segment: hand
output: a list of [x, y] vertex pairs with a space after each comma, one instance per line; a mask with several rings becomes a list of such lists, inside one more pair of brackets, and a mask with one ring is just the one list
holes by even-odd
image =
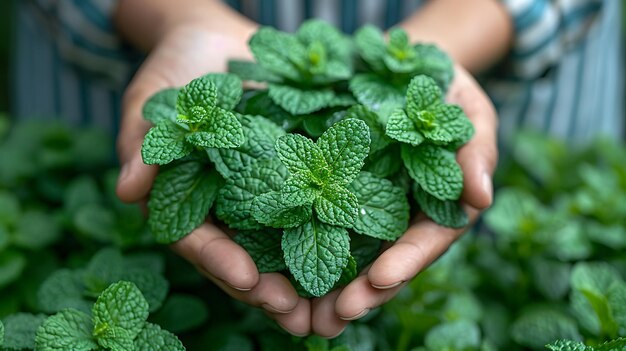
[[[363, 317], [371, 310], [385, 303], [395, 296], [403, 286], [445, 252], [454, 241], [458, 239], [465, 229], [452, 229], [440, 226], [422, 215], [417, 217], [407, 232], [384, 252], [352, 282], [344, 288], [312, 301], [311, 330], [320, 336], [333, 337], [341, 333], [350, 321]], [[460, 105], [474, 125], [476, 132], [472, 140], [460, 149], [456, 157], [464, 173], [464, 190], [461, 198], [471, 223], [475, 220], [481, 211], [490, 206], [493, 192], [491, 179], [497, 160], [497, 118], [495, 110], [489, 99], [478, 84], [466, 70], [457, 65], [455, 69], [455, 78], [451, 85], [446, 98], [448, 102]]]
[[[142, 106], [150, 96], [164, 88], [182, 86], [197, 77], [210, 72], [224, 72], [229, 58], [250, 58], [246, 43], [247, 37], [235, 38], [217, 34], [197, 26], [180, 27], [164, 36], [152, 51], [128, 87], [123, 100], [123, 118], [117, 145], [122, 167], [116, 193], [124, 202], [141, 202], [146, 200], [159, 167], [145, 165], [142, 160], [141, 149], [143, 137], [152, 125], [142, 118]], [[277, 273], [259, 274], [254, 263], [245, 250], [231, 240], [229, 236], [212, 224], [205, 223], [189, 235], [171, 246], [175, 251], [196, 266], [198, 270], [231, 296], [250, 305], [261, 307], [284, 328], [297, 335], [309, 334], [310, 308], [309, 301], [298, 297], [297, 293], [285, 277]]]

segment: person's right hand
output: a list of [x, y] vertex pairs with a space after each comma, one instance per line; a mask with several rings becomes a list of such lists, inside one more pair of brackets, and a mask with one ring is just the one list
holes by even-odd
[[[141, 155], [142, 140], [152, 124], [142, 118], [142, 107], [151, 95], [165, 88], [183, 86], [193, 79], [210, 72], [224, 72], [229, 58], [251, 58], [246, 43], [248, 37], [238, 38], [217, 34], [200, 26], [181, 26], [164, 36], [152, 50], [125, 92], [123, 100], [121, 127], [117, 142], [118, 152], [122, 167], [117, 186], [117, 195], [121, 200], [131, 203], [145, 203], [157, 172], [159, 167], [144, 165]], [[278, 273], [259, 274], [251, 257], [224, 232], [212, 224], [207, 222], [172, 246], [173, 250], [193, 264], [198, 270], [232, 297], [251, 305], [261, 307], [286, 330], [295, 335], [307, 335], [310, 328], [310, 305], [308, 300], [299, 297], [287, 278]]]

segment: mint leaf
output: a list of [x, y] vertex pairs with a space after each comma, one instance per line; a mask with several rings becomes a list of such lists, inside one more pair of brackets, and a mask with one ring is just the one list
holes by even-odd
[[337, 282], [334, 288], [344, 287], [344, 286], [348, 285], [351, 281], [355, 279], [358, 273], [357, 268], [357, 263], [354, 257], [350, 255], [346, 267], [342, 270], [342, 274], [340, 278]]
[[358, 213], [358, 200], [356, 196], [344, 187], [335, 185], [327, 185], [316, 199], [315, 205], [315, 209], [318, 217], [322, 222], [346, 228], [352, 228], [357, 217]]
[[623, 281], [614, 282], [607, 292], [608, 303], [610, 307], [613, 317], [620, 330], [619, 332], [621, 336], [626, 329], [626, 285]]
[[370, 236], [360, 235], [351, 235], [350, 246], [351, 256], [355, 259], [357, 266], [357, 271], [361, 271], [363, 269], [377, 256], [380, 251], [382, 242], [381, 241]]
[[192, 152], [192, 147], [185, 142], [188, 131], [175, 123], [167, 120], [163, 120], [156, 126], [150, 129], [146, 135], [141, 150], [143, 161], [147, 164], [156, 164], [163, 165], [184, 157], [188, 155]]
[[274, 29], [269, 27], [261, 27], [251, 38], [249, 42], [249, 47], [258, 63], [267, 70], [279, 76], [287, 78], [294, 81], [299, 81], [301, 77], [299, 68], [296, 64], [298, 60], [297, 53], [301, 52], [303, 56], [307, 48], [294, 36]]
[[379, 110], [384, 105], [394, 105], [400, 108], [404, 103], [404, 95], [403, 91], [397, 88], [382, 78], [372, 74], [357, 74], [349, 81], [349, 88], [356, 98], [358, 102], [374, 110]]
[[420, 145], [425, 139], [424, 135], [418, 130], [413, 120], [409, 118], [405, 111], [401, 109], [396, 109], [389, 118], [386, 127], [386, 135], [398, 141], [416, 146]]
[[[626, 346], [626, 338], [621, 337], [616, 339], [604, 342], [595, 348], [595, 351], [619, 351], [624, 349]], [[585, 350], [588, 351], [594, 351], [591, 347], [588, 347], [589, 350]]]
[[217, 195], [218, 190], [222, 183], [220, 176], [213, 170], [208, 170], [205, 165], [197, 162], [186, 162], [169, 169], [162, 171], [155, 180], [148, 206], [150, 214], [148, 221], [151, 230], [157, 241], [161, 243], [171, 243], [181, 239], [202, 224]]
[[27, 261], [23, 254], [17, 251], [11, 250], [7, 250], [0, 253], [0, 289], [18, 279], [24, 270], [27, 264]]
[[161, 306], [167, 295], [169, 288], [169, 282], [161, 275], [153, 272], [136, 269], [123, 273], [119, 279], [134, 283], [142, 293], [149, 305], [149, 312], [157, 311]]
[[217, 107], [217, 86], [209, 79], [201, 77], [192, 81], [180, 89], [177, 99], [176, 107], [178, 114], [177, 120], [181, 122], [201, 122]]
[[355, 43], [361, 57], [375, 72], [381, 72], [385, 70], [385, 66], [382, 58], [386, 55], [387, 49], [383, 34], [380, 29], [372, 25], [365, 25], [355, 32], [354, 39]]
[[83, 296], [85, 288], [83, 281], [84, 274], [80, 271], [75, 272], [68, 269], [57, 270], [45, 280], [41, 285], [37, 293], [38, 304], [40, 309], [47, 313], [55, 313], [67, 308], [71, 308], [86, 312], [90, 311], [91, 303], [85, 300]]
[[575, 320], [563, 313], [555, 309], [552, 309], [546, 306], [538, 306], [525, 311], [516, 319], [511, 328], [511, 335], [514, 341], [524, 346], [534, 349], [539, 349], [550, 342], [559, 339], [583, 340], [580, 334]]
[[114, 248], [106, 248], [99, 251], [93, 256], [88, 264], [84, 274], [82, 275], [85, 288], [86, 288], [91, 296], [96, 297], [113, 282], [117, 281], [127, 268], [125, 264], [124, 259], [120, 251]]
[[40, 210], [27, 210], [22, 213], [17, 222], [12, 238], [13, 244], [17, 247], [29, 249], [41, 249], [50, 245], [57, 241], [62, 236], [62, 228], [57, 218]]
[[287, 179], [280, 190], [282, 197], [281, 202], [287, 205], [292, 206], [311, 205], [320, 192], [316, 184], [311, 182], [311, 179], [306, 175], [296, 173]]
[[110, 286], [99, 296], [92, 309], [94, 328], [93, 334], [96, 338], [101, 346], [106, 348], [110, 345], [126, 345], [129, 340], [132, 345], [132, 340], [136, 337], [143, 328], [148, 315], [149, 305], [139, 290], [133, 283], [121, 281]]
[[371, 142], [370, 148], [372, 153], [382, 150], [390, 144], [392, 140], [386, 135], [385, 128], [377, 114], [365, 106], [361, 105], [354, 105], [346, 112], [345, 119], [354, 118], [362, 120], [367, 124], [369, 129]]
[[134, 346], [133, 350], [140, 351], [184, 351], [185, 348], [178, 338], [174, 334], [162, 329], [158, 325], [150, 323], [146, 323], [144, 327], [133, 342]]
[[445, 135], [445, 137], [439, 137], [445, 142], [449, 141], [451, 142], [455, 142], [456, 146], [454, 147], [458, 147], [468, 142], [474, 134], [474, 128], [471, 122], [460, 107], [455, 105], [449, 105], [445, 104], [436, 108], [433, 112], [436, 116], [436, 119], [440, 122], [441, 135]]
[[349, 248], [349, 236], [345, 229], [322, 223], [312, 220], [299, 227], [285, 230], [282, 239], [282, 247], [284, 252], [285, 262], [290, 271], [298, 282], [310, 293], [315, 296], [321, 296], [327, 293], [341, 277], [343, 270], [346, 266], [350, 255]]
[[329, 106], [335, 97], [335, 93], [331, 89], [311, 90], [304, 90], [294, 87], [283, 85], [269, 83], [269, 97], [278, 105], [293, 115], [297, 115], [308, 114], [319, 110]]
[[186, 137], [186, 141], [193, 145], [205, 148], [234, 148], [242, 145], [245, 140], [241, 124], [237, 118], [232, 112], [216, 107], [213, 111], [210, 121], [202, 124], [198, 130], [187, 133]]
[[228, 71], [236, 75], [240, 78], [245, 81], [270, 82], [278, 82], [281, 80], [280, 76], [275, 74], [256, 63], [247, 61], [233, 60], [228, 61]]
[[330, 168], [331, 173], [328, 181], [338, 184], [345, 185], [349, 184], [357, 175], [363, 166], [365, 159], [369, 153], [370, 139], [370, 133], [366, 123], [360, 120], [351, 118], [336, 123], [330, 128], [318, 139], [316, 144], [321, 151], [323, 156]]
[[347, 79], [352, 75], [351, 54], [352, 52], [351, 41], [333, 26], [324, 21], [315, 19], [306, 21], [297, 29], [296, 36], [307, 48], [307, 70], [313, 75], [312, 82], [318, 84], [326, 84], [341, 80]]
[[13, 350], [34, 349], [35, 345], [35, 337], [37, 330], [43, 322], [46, 316], [42, 315], [35, 315], [27, 313], [16, 313], [3, 318], [2, 323], [4, 326], [4, 342], [2, 345], [2, 350]]
[[250, 115], [261, 115], [278, 125], [285, 131], [292, 131], [298, 128], [301, 123], [301, 118], [292, 115], [273, 102], [267, 91], [255, 91], [253, 96], [244, 101], [242, 109], [244, 113]]
[[417, 65], [416, 54], [412, 46], [410, 45], [407, 33], [403, 29], [395, 28], [389, 32], [389, 42], [387, 46], [387, 54], [382, 58], [389, 71], [396, 73], [411, 73], [415, 71]]
[[241, 119], [245, 140], [243, 144], [236, 148], [232, 149], [221, 148], [217, 149], [213, 148], [207, 150], [208, 155], [218, 171], [223, 177], [228, 178], [232, 177], [236, 173], [241, 172], [257, 161], [268, 159], [275, 157], [276, 153], [274, 146], [277, 138], [285, 134], [284, 130], [264, 117], [244, 115]]
[[451, 322], [445, 322], [434, 327], [427, 333], [425, 338], [424, 343], [428, 349], [433, 351], [438, 350], [459, 350], [478, 349], [480, 342], [480, 330], [474, 322], [462, 320]]
[[93, 324], [90, 316], [83, 312], [73, 309], [66, 309], [46, 319], [37, 331], [35, 340], [36, 350], [49, 351], [64, 351], [68, 350], [83, 351], [98, 350], [98, 345], [91, 335]]
[[259, 231], [244, 231], [240, 232], [235, 236], [234, 240], [246, 250], [256, 264], [257, 268], [260, 273], [275, 272], [285, 270], [286, 268], [281, 247], [281, 234], [273, 230], [261, 230]]
[[176, 103], [178, 95], [179, 89], [175, 88], [169, 88], [160, 91], [151, 96], [145, 104], [144, 104], [142, 112], [144, 119], [145, 119], [151, 122], [155, 125], [157, 125], [164, 120], [175, 122], [178, 114], [176, 107]]
[[443, 200], [456, 200], [460, 198], [463, 187], [463, 174], [459, 165], [456, 161], [455, 154], [443, 148], [431, 145], [421, 145], [417, 147], [412, 147], [405, 144], [402, 147], [401, 156], [409, 174], [420, 186], [424, 190], [438, 199]]
[[252, 212], [254, 219], [260, 223], [271, 227], [280, 228], [290, 228], [300, 226], [311, 218], [312, 212], [312, 208], [311, 204], [306, 204], [293, 206], [283, 201], [283, 195], [279, 192], [269, 192], [256, 197], [252, 204]]
[[436, 46], [431, 44], [417, 44], [413, 46], [417, 58], [414, 75], [424, 74], [434, 79], [442, 90], [446, 91], [454, 76], [454, 72], [453, 63], [450, 57]]
[[203, 325], [206, 321], [208, 317], [208, 310], [206, 305], [203, 300], [193, 295], [179, 294], [173, 294], [168, 297], [163, 306], [156, 314], [150, 316], [151, 322], [156, 323], [163, 328], [175, 333], [180, 333], [190, 331]]
[[318, 146], [311, 140], [299, 134], [288, 134], [277, 139], [275, 147], [277, 152], [277, 156], [286, 167], [290, 173], [300, 173], [304, 172], [319, 177], [321, 168], [327, 165], [322, 152]]
[[422, 111], [430, 109], [441, 104], [443, 97], [441, 91], [433, 79], [423, 75], [420, 75], [413, 78], [409, 84], [407, 91], [407, 97], [406, 101], [407, 111], [409, 115], [419, 116]]
[[552, 351], [594, 351], [594, 349], [590, 347], [585, 346], [582, 342], [578, 341], [566, 340], [559, 340], [545, 346]]
[[222, 73], [211, 73], [198, 78], [206, 82], [212, 83], [215, 87], [216, 91], [216, 102], [217, 106], [225, 110], [233, 110], [237, 105], [241, 99], [243, 92], [241, 80], [234, 74]]
[[238, 173], [234, 173], [232, 177], [226, 181], [225, 185], [220, 189], [216, 204], [216, 214], [219, 219], [227, 223], [231, 228], [238, 229], [260, 229], [262, 226], [252, 217], [253, 202], [255, 197], [271, 191], [278, 191], [288, 176], [288, 172], [281, 162], [276, 159], [270, 159], [257, 162], [252, 166]]
[[418, 186], [414, 186], [414, 197], [422, 212], [436, 223], [440, 225], [452, 228], [463, 228], [469, 224], [469, 219], [460, 202], [456, 200], [441, 200], [429, 194]]
[[371, 153], [366, 160], [363, 170], [371, 173], [380, 178], [386, 178], [391, 177], [400, 173], [401, 168], [403, 168], [403, 163], [400, 154], [400, 144], [396, 143], [397, 144], [392, 144], [379, 151]]
[[407, 230], [409, 221], [409, 204], [407, 200], [406, 195], [401, 188], [394, 186], [392, 182], [386, 179], [379, 178], [368, 172], [361, 172], [349, 187], [350, 191], [355, 194], [358, 200], [358, 208], [356, 220], [354, 224], [354, 229], [357, 233], [370, 236], [384, 240], [394, 240], [401, 236]]

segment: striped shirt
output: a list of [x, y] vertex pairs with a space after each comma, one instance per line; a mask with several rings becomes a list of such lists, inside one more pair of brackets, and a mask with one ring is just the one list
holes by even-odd
[[[513, 18], [515, 32], [512, 49], [503, 63], [481, 81], [498, 109], [500, 120], [500, 136], [505, 145], [517, 129], [529, 128], [576, 142], [586, 142], [599, 133], [621, 139], [624, 128], [624, 105], [622, 41], [620, 28], [621, 0], [502, 0]], [[116, 33], [110, 19], [116, 0], [30, 0], [17, 2], [18, 11], [16, 47], [14, 60], [13, 101], [14, 115], [24, 117], [63, 118], [75, 124], [94, 125], [115, 132], [119, 124], [120, 98], [124, 88], [142, 58], [126, 47]], [[230, 5], [257, 22], [293, 32], [305, 18], [321, 18], [334, 24], [344, 32], [351, 33], [362, 24], [371, 23], [386, 30], [420, 7], [421, 0], [228, 0]]]

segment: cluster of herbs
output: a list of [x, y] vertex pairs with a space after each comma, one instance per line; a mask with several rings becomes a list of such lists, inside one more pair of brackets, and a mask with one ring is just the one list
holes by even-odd
[[[334, 288], [348, 283], [377, 255], [381, 240], [393, 241], [403, 234], [417, 208], [441, 225], [459, 228], [467, 225], [468, 220], [459, 203], [463, 185], [463, 175], [454, 153], [472, 137], [474, 128], [460, 107], [444, 103], [445, 90], [453, 77], [453, 67], [449, 58], [432, 45], [410, 44], [405, 31], [398, 29], [391, 30], [388, 42], [380, 31], [370, 26], [362, 27], [351, 39], [322, 21], [313, 20], [304, 23], [294, 35], [263, 26], [248, 42], [257, 62], [232, 61], [229, 65], [230, 73], [205, 75], [180, 88], [167, 89], [156, 94], [144, 105], [144, 117], [155, 125], [145, 136], [141, 154], [145, 163], [162, 165], [148, 201], [150, 229], [160, 243], [170, 243], [181, 239], [203, 223], [209, 214], [238, 232], [234, 239], [250, 253], [260, 272], [283, 272], [290, 277], [301, 294], [307, 296], [322, 296]], [[244, 91], [241, 81], [254, 81], [265, 88]], [[411, 201], [417, 204], [411, 212]]]

